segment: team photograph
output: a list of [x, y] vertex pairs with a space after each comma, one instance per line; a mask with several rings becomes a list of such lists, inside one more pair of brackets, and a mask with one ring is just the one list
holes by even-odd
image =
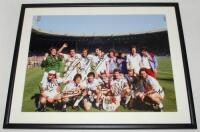
[[164, 15], [98, 15], [94, 16], [90, 15], [84, 16], [78, 15], [64, 16], [34, 16], [32, 22], [32, 30], [28, 56], [23, 98], [22, 107], [22, 112], [177, 112], [173, 74], [167, 28], [167, 23]]

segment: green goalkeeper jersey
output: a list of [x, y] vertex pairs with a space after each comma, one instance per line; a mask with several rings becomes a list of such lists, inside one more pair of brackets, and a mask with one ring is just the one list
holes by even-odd
[[60, 56], [54, 56], [50, 55], [45, 59], [47, 60], [43, 60], [41, 66], [43, 68], [45, 68], [45, 71], [48, 72], [51, 70], [55, 70], [56, 72], [60, 72], [60, 68], [62, 59]]

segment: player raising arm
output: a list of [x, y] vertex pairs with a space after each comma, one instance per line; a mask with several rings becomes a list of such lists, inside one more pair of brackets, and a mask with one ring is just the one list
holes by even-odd
[[62, 59], [58, 54], [62, 51], [64, 47], [67, 47], [67, 45], [65, 42], [62, 47], [58, 50], [54, 47], [51, 47], [49, 50], [50, 54], [46, 53], [44, 57], [42, 62], [41, 67], [45, 69], [41, 83], [45, 82], [47, 80], [48, 72], [52, 70], [56, 71], [57, 75], [58, 78], [60, 75], [60, 64], [62, 60]]
[[69, 54], [59, 53], [60, 56], [64, 58], [65, 63], [64, 74], [64, 78], [68, 80], [73, 80], [74, 76], [77, 74], [78, 70], [78, 66], [80, 65], [81, 55], [76, 53], [76, 52], [74, 48], [71, 48], [69, 52]]

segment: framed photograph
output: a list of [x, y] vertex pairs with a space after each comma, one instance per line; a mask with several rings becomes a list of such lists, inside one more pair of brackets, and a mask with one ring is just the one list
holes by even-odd
[[160, 128], [164, 129], [183, 128], [197, 128], [188, 66], [185, 46], [178, 3], [81, 3], [74, 4], [23, 4], [21, 10], [10, 79], [4, 123], [4, 128], [59, 129], [146, 129], [150, 128], [156, 129]]

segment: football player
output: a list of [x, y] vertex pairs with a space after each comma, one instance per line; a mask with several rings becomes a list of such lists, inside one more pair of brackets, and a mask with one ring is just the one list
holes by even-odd
[[42, 82], [42, 85], [40, 89], [40, 105], [38, 109], [42, 109], [40, 110], [45, 111], [46, 102], [47, 103], [51, 103], [51, 104], [57, 101], [60, 102], [61, 100], [60, 92], [61, 92], [60, 84], [62, 83], [66, 83], [67, 82], [62, 80], [64, 79], [58, 78], [56, 76], [56, 72], [53, 70], [52, 70], [48, 72], [48, 76], [46, 80]]
[[141, 61], [141, 57], [140, 54], [137, 53], [137, 51], [136, 46], [132, 46], [131, 49], [131, 53], [127, 55], [127, 69], [134, 69], [136, 74], [139, 74], [139, 71], [142, 65]]
[[95, 55], [92, 61], [94, 65], [95, 68], [94, 71], [96, 75], [97, 78], [100, 74], [100, 72], [106, 72], [107, 75], [109, 75], [109, 74], [106, 63], [107, 59], [107, 55], [103, 55], [105, 54], [103, 53], [101, 48], [96, 48], [95, 53], [96, 51], [96, 57]]
[[67, 101], [72, 100], [74, 103], [72, 108], [77, 110], [78, 112], [79, 108], [79, 102], [82, 100], [81, 91], [84, 89], [82, 84], [81, 82], [82, 78], [80, 74], [76, 74], [73, 79], [73, 81], [71, 81], [67, 84], [66, 85], [63, 90], [62, 92], [62, 96], [64, 104], [63, 107], [63, 112], [66, 108], [66, 102], [69, 102]]
[[70, 49], [69, 54], [59, 53], [59, 55], [63, 57], [65, 61], [65, 65], [64, 72], [65, 72], [64, 74], [64, 78], [67, 80], [73, 80], [74, 76], [78, 73], [78, 67], [80, 64], [81, 59], [81, 55], [77, 53], [76, 53], [75, 49], [71, 48], [73, 49]]
[[152, 76], [148, 75], [145, 68], [142, 68], [140, 71], [140, 75], [142, 79], [142, 84], [141, 82], [142, 86], [141, 84], [143, 90], [142, 92], [138, 92], [138, 95], [143, 102], [146, 101], [146, 100], [151, 102], [152, 103], [156, 103], [159, 107], [160, 110], [163, 111], [163, 107], [164, 107], [162, 102], [164, 98], [164, 92], [158, 81], [154, 78]]
[[98, 109], [100, 105], [100, 101], [101, 93], [100, 84], [98, 79], [95, 79], [95, 74], [94, 72], [90, 72], [89, 74], [88, 72], [87, 78], [88, 79], [84, 81], [83, 84], [85, 88], [85, 89], [87, 92], [87, 96], [84, 96], [88, 98], [84, 98], [83, 102], [88, 104], [89, 105], [85, 105], [84, 103], [84, 106], [87, 111], [90, 110], [91, 104], [90, 106], [89, 103], [93, 104], [95, 102], [96, 109], [97, 107]]
[[127, 105], [128, 104], [131, 97], [130, 94], [130, 90], [127, 80], [120, 74], [120, 70], [119, 69], [115, 69], [113, 72], [113, 79], [112, 77], [110, 85], [112, 93], [116, 100], [116, 103], [118, 107], [120, 106], [121, 98], [124, 98], [125, 96], [125, 105]]
[[64, 43], [62, 47], [58, 50], [56, 49], [58, 48], [52, 47], [49, 49], [50, 54], [46, 53], [41, 64], [41, 67], [45, 69], [41, 83], [41, 84], [46, 81], [48, 76], [48, 72], [52, 70], [56, 71], [57, 77], [61, 76], [60, 75], [60, 63], [62, 60], [62, 59], [59, 55], [59, 54], [64, 48], [68, 47], [68, 44], [66, 43]]

